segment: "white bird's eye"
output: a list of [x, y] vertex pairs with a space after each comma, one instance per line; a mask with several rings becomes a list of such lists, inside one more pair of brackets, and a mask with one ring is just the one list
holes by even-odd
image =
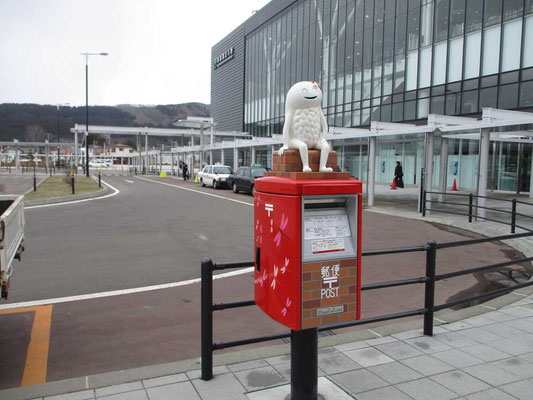
[[307, 89], [304, 88], [302, 91], [302, 92], [304, 95], [307, 94]]

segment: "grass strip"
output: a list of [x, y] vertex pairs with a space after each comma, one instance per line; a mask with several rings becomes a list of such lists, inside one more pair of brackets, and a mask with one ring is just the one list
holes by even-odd
[[[32, 191], [25, 195], [25, 200], [38, 200], [59, 197], [65, 197], [72, 196], [72, 191], [69, 176], [68, 180], [63, 176], [52, 176], [54, 177], [49, 177], [37, 187], [37, 191]], [[84, 176], [75, 176], [75, 194], [82, 194], [91, 193], [99, 190], [98, 183], [91, 178]]]

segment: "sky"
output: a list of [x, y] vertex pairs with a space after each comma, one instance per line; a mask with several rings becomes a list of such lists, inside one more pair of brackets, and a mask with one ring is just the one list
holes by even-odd
[[0, 0], [0, 103], [24, 103], [85, 105], [85, 57], [80, 53], [91, 52], [108, 52], [109, 56], [89, 56], [89, 105], [143, 104], [175, 104], [189, 102], [210, 103], [211, 47], [270, 1], [268, 0]]

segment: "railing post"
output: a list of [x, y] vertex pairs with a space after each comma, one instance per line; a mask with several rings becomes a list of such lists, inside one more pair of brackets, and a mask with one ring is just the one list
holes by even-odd
[[420, 177], [420, 183], [419, 202], [419, 212], [422, 213], [423, 201], [424, 182], [424, 168], [421, 168]]
[[473, 195], [471, 192], [469, 195], [469, 223], [473, 222], [472, 221], [473, 215]]
[[517, 201], [515, 197], [512, 201], [512, 214], [511, 229], [511, 233], [515, 234], [516, 222], [516, 201]]
[[213, 307], [212, 296], [213, 261], [207, 258], [203, 258], [201, 265], [201, 380], [211, 380], [213, 376]]
[[422, 216], [425, 217], [426, 215], [426, 190], [423, 191], [422, 200]]
[[428, 241], [427, 244], [428, 247], [426, 251], [426, 274], [427, 280], [425, 286], [425, 305], [426, 313], [424, 316], [424, 335], [433, 336], [434, 301], [435, 297], [435, 285], [436, 263], [436, 241]]

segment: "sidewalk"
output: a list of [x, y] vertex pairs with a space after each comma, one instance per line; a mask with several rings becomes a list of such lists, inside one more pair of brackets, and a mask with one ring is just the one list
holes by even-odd
[[[533, 287], [521, 289], [483, 304], [457, 311], [436, 313], [434, 337], [422, 336], [421, 321], [403, 322], [355, 332], [319, 338], [319, 392], [327, 399], [396, 400], [457, 399], [480, 400], [532, 399], [533, 389]], [[267, 400], [284, 399], [290, 392], [290, 344], [215, 354], [214, 378], [210, 381], [200, 380], [200, 359], [191, 360], [48, 383], [41, 385], [0, 391], [0, 399], [47, 399], [64, 400], [102, 399], [111, 400], [220, 399]], [[384, 187], [376, 195], [376, 206], [371, 211], [444, 224], [490, 236], [509, 234], [509, 227], [491, 223], [468, 223], [466, 218], [435, 213], [423, 219], [416, 211], [416, 195], [413, 189], [391, 193]], [[526, 257], [533, 256], [533, 240], [529, 238], [509, 241], [511, 245], [524, 253]]]
[[[330, 395], [325, 399], [397, 400], [412, 399], [499, 399], [530, 399], [533, 388], [533, 296], [522, 290], [504, 296], [519, 299], [511, 304], [495, 309], [499, 298], [483, 306], [488, 313], [437, 326], [433, 337], [422, 336], [421, 328], [332, 346], [321, 346], [319, 353], [319, 392]], [[34, 387], [13, 389], [0, 392], [0, 399], [20, 399], [51, 392], [61, 393], [62, 384], [64, 395], [48, 397], [43, 399], [101, 399], [110, 400], [219, 399], [238, 400], [284, 399], [290, 391], [290, 355], [280, 355], [243, 362], [229, 363], [215, 367], [213, 380], [205, 382], [199, 379], [200, 370], [191, 370], [144, 379], [127, 380], [122, 384], [97, 386], [86, 390], [68, 391], [73, 382], [57, 382]], [[112, 374], [126, 377], [128, 371], [120, 371]], [[150, 376], [150, 367], [143, 371]]]

